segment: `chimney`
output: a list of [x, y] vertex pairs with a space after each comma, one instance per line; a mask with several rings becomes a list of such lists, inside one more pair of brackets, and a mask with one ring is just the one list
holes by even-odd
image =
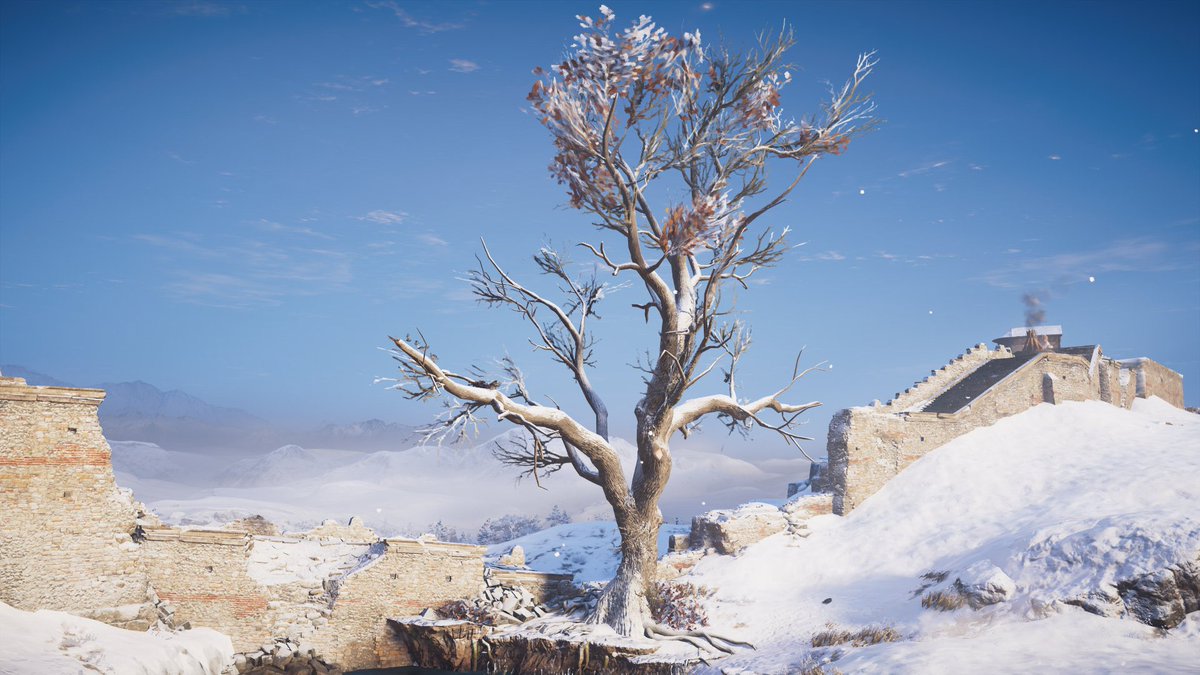
[[1062, 325], [1043, 325], [1041, 326], [1026, 326], [1014, 328], [1004, 335], [993, 340], [994, 343], [1007, 347], [1015, 354], [1057, 350], [1061, 348], [1062, 334]]

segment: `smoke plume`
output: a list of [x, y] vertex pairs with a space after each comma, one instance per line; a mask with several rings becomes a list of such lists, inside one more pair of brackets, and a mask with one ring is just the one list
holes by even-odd
[[1026, 327], [1031, 327], [1040, 325], [1044, 323], [1046, 315], [1044, 303], [1048, 296], [1047, 291], [1031, 291], [1023, 294], [1022, 301], [1025, 306], [1025, 323]]

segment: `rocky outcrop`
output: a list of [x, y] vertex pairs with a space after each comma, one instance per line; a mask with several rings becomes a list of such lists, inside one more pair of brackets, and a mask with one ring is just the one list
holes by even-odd
[[422, 667], [454, 671], [523, 673], [533, 675], [556, 675], [560, 673], [632, 675], [681, 675], [692, 671], [699, 663], [693, 659], [656, 659], [653, 655], [660, 645], [650, 642], [611, 638], [590, 641], [584, 637], [547, 636], [526, 631], [505, 633], [491, 627], [464, 621], [432, 621], [421, 619], [389, 619], [388, 623], [408, 651], [413, 663]]
[[1129, 614], [1141, 622], [1159, 628], [1170, 629], [1179, 625], [1187, 614], [1200, 610], [1200, 558], [1120, 582], [1116, 586], [1120, 598]]
[[1009, 600], [1016, 590], [1016, 585], [1009, 576], [989, 561], [984, 560], [970, 566], [954, 581], [954, 588], [974, 610]]
[[693, 549], [712, 549], [722, 554], [731, 555], [750, 545], [774, 534], [786, 531], [789, 525], [784, 513], [777, 507], [760, 503], [749, 503], [736, 508], [710, 511], [693, 518], [688, 542]]

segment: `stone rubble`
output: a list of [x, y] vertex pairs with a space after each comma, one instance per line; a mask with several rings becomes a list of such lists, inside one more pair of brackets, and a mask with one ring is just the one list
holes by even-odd
[[238, 675], [341, 675], [342, 670], [325, 662], [317, 657], [315, 648], [311, 644], [288, 638], [277, 638], [252, 651], [235, 654], [233, 667]]

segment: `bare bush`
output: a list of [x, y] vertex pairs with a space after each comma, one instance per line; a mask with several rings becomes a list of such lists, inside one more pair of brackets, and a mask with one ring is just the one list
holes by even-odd
[[713, 590], [705, 586], [697, 586], [689, 582], [658, 582], [656, 586], [657, 594], [651, 604], [655, 617], [662, 623], [673, 628], [683, 630], [695, 630], [710, 623], [703, 600], [712, 596]]
[[828, 647], [846, 644], [855, 647], [862, 647], [887, 642], [896, 642], [902, 640], [903, 636], [894, 628], [890, 626], [870, 626], [854, 631], [838, 627], [833, 624], [826, 624], [826, 630], [814, 634], [811, 643], [813, 647]]

